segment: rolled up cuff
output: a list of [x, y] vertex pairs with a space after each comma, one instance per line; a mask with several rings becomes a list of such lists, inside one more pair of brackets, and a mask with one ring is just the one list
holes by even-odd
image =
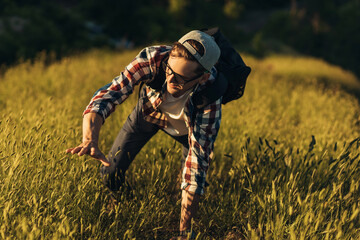
[[182, 182], [181, 187], [182, 190], [185, 190], [189, 192], [194, 193], [201, 195], [205, 194], [204, 193], [204, 188], [198, 185], [191, 184], [187, 182]]

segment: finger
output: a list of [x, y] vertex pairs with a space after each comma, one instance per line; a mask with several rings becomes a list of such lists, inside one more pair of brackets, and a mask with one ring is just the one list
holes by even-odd
[[89, 148], [85, 147], [82, 147], [80, 151], [78, 153], [79, 156], [83, 156], [83, 155], [88, 153], [89, 152]]
[[103, 165], [107, 167], [111, 166], [111, 163], [110, 162], [106, 160], [98, 159]]
[[70, 153], [74, 148], [68, 148], [67, 150], [66, 148], [66, 153]]
[[104, 160], [105, 158], [104, 154], [98, 149], [94, 147], [91, 147], [89, 155], [97, 159], [99, 159]]
[[91, 157], [92, 156], [96, 156], [97, 154], [96, 148], [95, 147], [91, 147], [90, 152]]
[[111, 164], [106, 158], [104, 154], [99, 150], [93, 147], [92, 147], [90, 152], [90, 156], [91, 156], [96, 159], [100, 161], [103, 165], [108, 167], [108, 166], [112, 165]]
[[72, 155], [73, 154], [75, 154], [79, 152], [79, 151], [83, 148], [79, 146], [74, 148], [71, 150]]
[[102, 152], [98, 150], [97, 152], [92, 151], [92, 155], [91, 156], [98, 160], [105, 166], [110, 166], [111, 164], [107, 159], [105, 156]]

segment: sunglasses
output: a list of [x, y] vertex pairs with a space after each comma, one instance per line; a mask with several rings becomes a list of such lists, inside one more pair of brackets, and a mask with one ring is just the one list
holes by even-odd
[[172, 70], [172, 69], [167, 62], [162, 62], [162, 66], [167, 76], [174, 75], [174, 78], [178, 85], [183, 86], [188, 83], [195, 80], [203, 75], [204, 73], [199, 74], [191, 79], [185, 80], [184, 77], [178, 74]]

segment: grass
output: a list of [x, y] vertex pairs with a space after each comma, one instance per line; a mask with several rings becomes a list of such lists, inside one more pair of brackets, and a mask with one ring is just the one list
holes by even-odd
[[[318, 59], [302, 57], [274, 56], [263, 59], [257, 59], [251, 56], [244, 56], [244, 61], [254, 69], [249, 78], [244, 97], [223, 107], [223, 117], [220, 132], [215, 145], [215, 157], [208, 173], [209, 186], [200, 205], [200, 211], [192, 227], [199, 233], [197, 239], [359, 239], [359, 200], [360, 195], [359, 140], [359, 124], [360, 116], [358, 99], [354, 94], [359, 87], [358, 79], [350, 73]], [[127, 175], [131, 191], [124, 190], [119, 196], [121, 203], [111, 214], [106, 211], [108, 197], [99, 180], [99, 163], [87, 157], [68, 156], [64, 149], [80, 144], [82, 112], [95, 90], [107, 83], [120, 72], [138, 51], [115, 53], [96, 50], [84, 54], [68, 58], [47, 66], [41, 58], [33, 63], [25, 62], [8, 69], [0, 79], [0, 232], [1, 239], [169, 239], [177, 231], [180, 211], [180, 192], [177, 187], [177, 176], [180, 168], [181, 146], [165, 134], [159, 133], [142, 150], [132, 164]], [[133, 94], [104, 124], [101, 134], [100, 146], [105, 152], [110, 149], [112, 142], [137, 100], [137, 94]]]

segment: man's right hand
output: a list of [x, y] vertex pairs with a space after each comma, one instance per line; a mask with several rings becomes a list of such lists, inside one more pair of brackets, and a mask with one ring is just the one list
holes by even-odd
[[100, 130], [103, 121], [101, 116], [95, 113], [88, 113], [84, 115], [83, 122], [83, 139], [82, 143], [78, 146], [74, 148], [70, 148], [66, 150], [66, 153], [77, 154], [80, 156], [86, 154], [98, 160], [105, 166], [110, 166], [111, 164], [106, 158], [105, 156], [98, 147], [98, 142]]
[[66, 153], [77, 154], [79, 155], [77, 156], [82, 156], [86, 154], [98, 160], [105, 166], [110, 166], [111, 164], [106, 158], [105, 156], [98, 147], [97, 144], [97, 143], [90, 141], [85, 141], [78, 146], [74, 148], [70, 148], [66, 150]]

